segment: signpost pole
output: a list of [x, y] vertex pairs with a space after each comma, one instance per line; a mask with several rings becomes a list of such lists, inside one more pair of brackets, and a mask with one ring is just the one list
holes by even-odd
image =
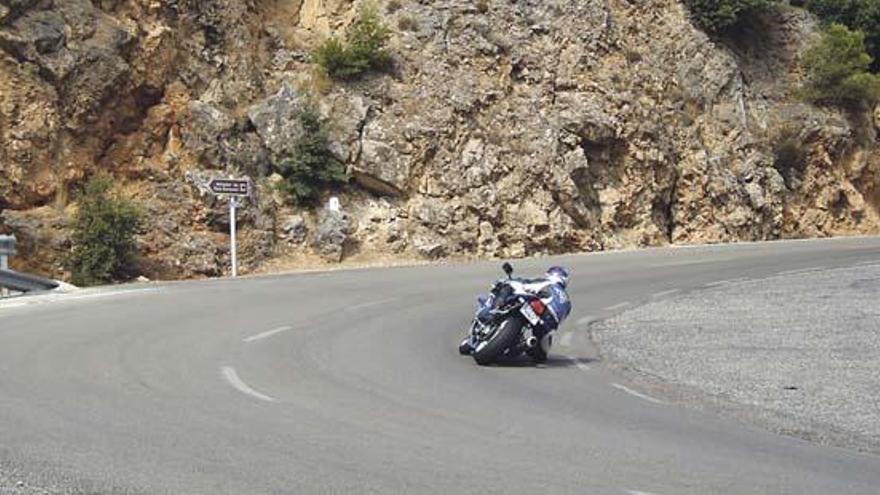
[[231, 197], [229, 201], [230, 211], [230, 235], [231, 267], [231, 275], [233, 278], [237, 277], [237, 262], [236, 239], [236, 216], [237, 198]]
[[238, 201], [243, 198], [247, 198], [251, 193], [250, 178], [228, 179], [217, 178], [211, 180], [208, 186], [211, 192], [216, 196], [228, 198], [229, 202], [230, 245], [231, 277], [233, 278], [237, 277], [237, 260], [236, 237], [236, 209], [243, 204]]

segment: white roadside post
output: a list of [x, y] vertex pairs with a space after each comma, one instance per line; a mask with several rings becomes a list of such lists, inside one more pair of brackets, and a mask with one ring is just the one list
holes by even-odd
[[238, 179], [214, 179], [210, 181], [209, 188], [214, 195], [228, 198], [229, 202], [229, 209], [231, 273], [232, 278], [237, 277], [236, 209], [241, 206], [240, 199], [250, 196], [250, 179], [245, 177]]

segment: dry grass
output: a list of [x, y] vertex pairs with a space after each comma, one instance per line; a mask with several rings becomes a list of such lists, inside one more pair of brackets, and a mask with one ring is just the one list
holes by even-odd
[[418, 31], [419, 27], [418, 21], [412, 16], [408, 15], [402, 15], [398, 20], [398, 28], [402, 31]]
[[311, 70], [307, 78], [298, 85], [300, 90], [313, 95], [324, 95], [329, 94], [333, 87], [333, 82], [324, 69], [318, 66], [314, 66]]
[[387, 3], [386, 8], [386, 12], [390, 14], [391, 14], [401, 9], [403, 5], [401, 0], [391, 0]]

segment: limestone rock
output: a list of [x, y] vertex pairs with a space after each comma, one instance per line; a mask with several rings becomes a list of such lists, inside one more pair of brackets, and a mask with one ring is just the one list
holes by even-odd
[[205, 235], [189, 234], [178, 240], [164, 256], [170, 262], [170, 266], [165, 270], [177, 270], [189, 276], [199, 276], [216, 277], [224, 273], [229, 264], [228, 258], [225, 254], [223, 244], [217, 242]]
[[222, 141], [228, 139], [228, 135], [233, 128], [235, 122], [225, 111], [212, 104], [196, 100], [190, 102], [188, 106], [188, 117], [182, 133], [183, 142], [186, 147], [201, 158], [207, 163], [212, 163], [217, 167], [221, 152]]
[[378, 118], [367, 123], [363, 130], [363, 135], [361, 143], [361, 154], [359, 160], [353, 165], [352, 170], [354, 177], [363, 187], [376, 193], [394, 196], [403, 195], [406, 190], [410, 164], [408, 158], [400, 153], [400, 148], [396, 146], [392, 139], [394, 135], [386, 126], [384, 119]]
[[325, 207], [319, 215], [313, 246], [318, 255], [328, 261], [341, 262], [346, 253], [346, 249], [351, 245], [352, 223], [347, 214], [340, 210], [336, 210]]
[[304, 219], [301, 215], [291, 215], [282, 220], [280, 228], [281, 235], [284, 240], [293, 244], [300, 244], [304, 242], [308, 233], [308, 228]]
[[322, 99], [319, 108], [322, 117], [328, 124], [331, 141], [330, 150], [341, 163], [352, 163], [357, 161], [361, 152], [361, 135], [373, 105], [370, 101], [361, 95], [344, 92], [339, 92], [328, 95]]
[[64, 256], [70, 249], [70, 240], [66, 220], [62, 213], [50, 207], [42, 207], [26, 211], [4, 210], [0, 211], [0, 233], [16, 235], [18, 254], [10, 259], [10, 268], [59, 279], [64, 273]]
[[248, 109], [248, 117], [256, 129], [264, 144], [275, 156], [284, 156], [292, 153], [297, 142], [302, 138], [304, 131], [299, 119], [305, 104], [300, 94], [290, 86], [285, 85], [275, 94], [255, 104]]
[[433, 260], [441, 258], [448, 255], [448, 248], [446, 244], [440, 240], [424, 237], [416, 237], [414, 240], [414, 244], [417, 252], [424, 258]]

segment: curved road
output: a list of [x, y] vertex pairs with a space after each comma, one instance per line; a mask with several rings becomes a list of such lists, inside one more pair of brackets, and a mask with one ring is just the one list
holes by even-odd
[[738, 277], [762, 277], [789, 270], [852, 265], [880, 260], [880, 238], [850, 239], [635, 251], [516, 262], [519, 273], [534, 273], [551, 262], [568, 264], [575, 273], [571, 292], [575, 309], [546, 367], [520, 366], [481, 368], [457, 355], [456, 344], [472, 313], [474, 297], [499, 275], [498, 263], [345, 271], [169, 284], [11, 308], [0, 308], [0, 469], [37, 486], [98, 493], [404, 493], [741, 494], [878, 494], [880, 458], [839, 449], [819, 446], [657, 400], [628, 385], [603, 367], [589, 341], [585, 323], [676, 290], [691, 290]]

